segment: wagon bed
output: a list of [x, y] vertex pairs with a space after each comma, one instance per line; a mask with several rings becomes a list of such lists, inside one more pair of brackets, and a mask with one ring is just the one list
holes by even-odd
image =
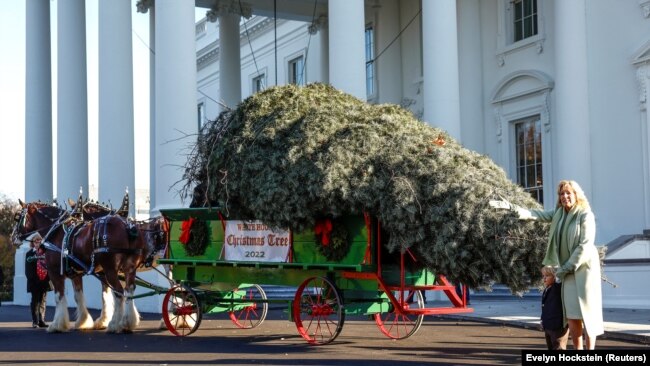
[[[453, 285], [442, 275], [435, 275], [417, 263], [417, 259], [408, 252], [395, 255], [387, 254], [382, 244], [382, 234], [380, 222], [365, 215], [349, 216], [337, 221], [336, 225], [343, 225], [351, 244], [348, 251], [341, 260], [331, 261], [318, 249], [319, 243], [313, 229], [290, 234], [288, 257], [280, 262], [224, 260], [226, 220], [216, 208], [160, 210], [171, 223], [168, 249], [165, 256], [157, 262], [170, 266], [173, 277], [177, 283], [167, 292], [163, 305], [163, 316], [170, 331], [178, 335], [189, 335], [198, 328], [203, 313], [227, 312], [235, 324], [242, 328], [254, 328], [263, 322], [269, 303], [286, 303], [291, 320], [296, 323], [299, 332], [310, 344], [322, 344], [331, 342], [338, 336], [343, 326], [346, 314], [367, 315], [373, 318], [383, 334], [393, 339], [404, 339], [414, 334], [419, 329], [424, 315], [472, 312], [462, 296], [458, 296]], [[203, 255], [189, 256], [179, 239], [183, 223], [190, 218], [203, 221], [209, 228], [209, 242]], [[293, 299], [268, 299], [261, 285], [295, 286], [297, 290]], [[426, 290], [443, 292], [452, 303], [447, 307], [427, 307], [421, 292]]]

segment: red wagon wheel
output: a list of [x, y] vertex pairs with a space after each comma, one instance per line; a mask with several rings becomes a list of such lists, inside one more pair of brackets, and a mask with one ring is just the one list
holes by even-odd
[[229, 314], [231, 320], [238, 328], [247, 329], [251, 329], [260, 325], [266, 318], [268, 310], [268, 305], [266, 293], [264, 291], [260, 286], [255, 284], [249, 287], [233, 290], [232, 295], [238, 302], [238, 303], [234, 305], [234, 310], [230, 311]]
[[169, 331], [178, 336], [186, 336], [192, 334], [199, 326], [201, 322], [202, 316], [200, 305], [195, 292], [191, 289], [181, 285], [176, 285], [169, 289], [166, 294], [163, 301], [162, 313], [163, 319]]
[[311, 277], [304, 281], [297, 290], [293, 304], [293, 313], [294, 321], [298, 330], [299, 334], [311, 344], [320, 345], [332, 342], [339, 334], [343, 326], [345, 315], [342, 303], [341, 298], [336, 288], [328, 279], [320, 277]]
[[[389, 312], [373, 314], [375, 321], [381, 332], [390, 338], [395, 339], [404, 339], [409, 337], [416, 333], [422, 324], [424, 316], [423, 314], [416, 315], [412, 314], [407, 314], [399, 310], [391, 302]], [[401, 305], [404, 310], [410, 309], [415, 307], [419, 309], [424, 308], [424, 301], [421, 291], [406, 292], [396, 291], [392, 291], [393, 295]]]

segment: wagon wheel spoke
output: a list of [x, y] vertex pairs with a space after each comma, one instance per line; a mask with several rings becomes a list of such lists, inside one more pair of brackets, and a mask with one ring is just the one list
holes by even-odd
[[409, 314], [401, 311], [415, 308], [420, 309], [424, 308], [424, 301], [421, 291], [416, 291], [405, 294], [399, 291], [393, 291], [392, 293], [399, 303], [402, 309], [400, 309], [391, 304], [388, 312], [374, 314], [374, 318], [377, 325], [382, 333], [392, 339], [404, 339], [410, 337], [418, 331], [422, 323], [424, 316], [423, 314]]
[[233, 310], [229, 311], [229, 316], [231, 320], [238, 328], [247, 329], [251, 329], [260, 325], [266, 318], [268, 311], [268, 304], [266, 294], [260, 286], [255, 284], [249, 287], [233, 290], [232, 295], [234, 300], [238, 300], [232, 305]]
[[163, 301], [162, 316], [166, 326], [169, 331], [178, 336], [186, 336], [193, 333], [199, 327], [202, 318], [202, 314], [198, 298], [193, 290], [180, 285], [176, 285], [168, 290]]
[[343, 326], [345, 315], [341, 298], [335, 286], [329, 280], [319, 277], [313, 277], [306, 280], [301, 284], [296, 293], [293, 304], [293, 313], [296, 326], [300, 335], [312, 344], [318, 345], [330, 343], [338, 336]]

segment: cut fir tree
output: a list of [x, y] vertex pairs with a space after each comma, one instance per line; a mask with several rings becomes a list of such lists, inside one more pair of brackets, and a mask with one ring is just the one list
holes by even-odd
[[204, 126], [185, 167], [183, 195], [195, 187], [194, 204], [219, 206], [229, 217], [258, 219], [272, 226], [290, 228], [295, 231], [313, 229], [317, 220], [324, 218], [336, 219], [346, 215], [367, 213], [379, 219], [389, 238], [384, 244], [389, 252], [396, 253], [408, 249], [432, 272], [445, 274], [451, 281], [464, 283], [473, 288], [488, 288], [494, 283], [504, 283], [514, 292], [525, 291], [538, 283], [538, 273], [546, 247], [546, 226], [540, 223], [518, 221], [515, 215], [495, 210], [487, 204], [490, 199], [506, 198], [514, 204], [531, 208], [540, 206], [523, 189], [508, 179], [504, 171], [489, 158], [464, 148], [444, 131], [427, 125], [397, 105], [370, 105], [324, 84], [311, 84], [304, 87], [292, 85], [271, 88], [247, 98], [236, 109], [224, 112], [215, 120]]

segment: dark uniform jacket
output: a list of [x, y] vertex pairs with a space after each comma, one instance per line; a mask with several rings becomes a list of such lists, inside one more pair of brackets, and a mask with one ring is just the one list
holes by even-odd
[[542, 313], [541, 315], [542, 327], [547, 330], [556, 330], [563, 329], [563, 308], [561, 295], [562, 293], [562, 289], [561, 284], [555, 282], [554, 284], [545, 289], [542, 296]]

